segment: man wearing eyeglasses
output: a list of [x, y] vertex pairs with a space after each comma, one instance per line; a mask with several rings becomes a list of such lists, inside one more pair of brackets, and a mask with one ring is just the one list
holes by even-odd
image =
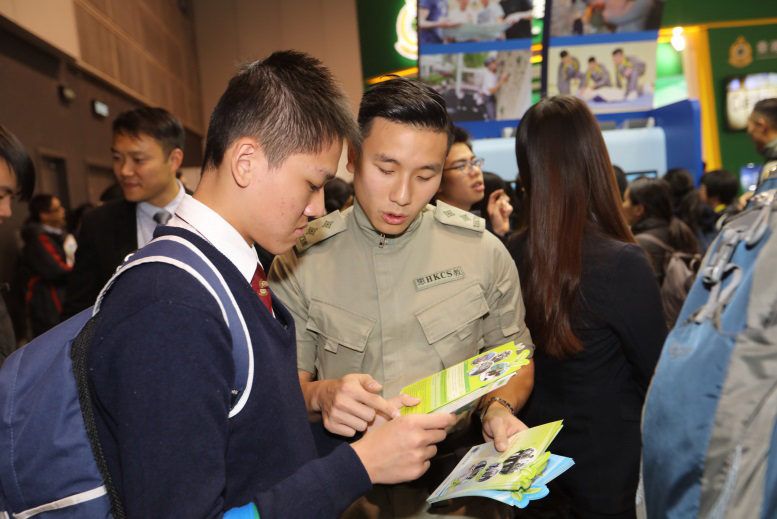
[[[482, 168], [485, 159], [476, 158], [470, 144], [470, 135], [462, 128], [454, 126], [454, 141], [447, 156], [443, 170], [440, 186], [435, 196], [436, 200], [466, 211], [472, 211], [473, 206], [483, 200], [485, 193], [485, 186]], [[509, 198], [503, 189], [497, 189], [490, 193], [487, 205], [488, 221], [492, 232], [501, 238], [505, 236], [510, 230], [510, 223], [509, 218], [512, 213], [513, 209]]]
[[[499, 239], [485, 230], [484, 219], [440, 201], [435, 206], [428, 203], [438, 190], [452, 140], [452, 127], [444, 101], [436, 91], [419, 82], [398, 78], [377, 84], [363, 95], [358, 118], [362, 139], [361, 146], [349, 148], [348, 169], [354, 173], [355, 205], [344, 212], [337, 211], [311, 222], [292, 250], [275, 258], [268, 276], [271, 289], [295, 317], [298, 373], [308, 411], [332, 433], [351, 437], [399, 412], [398, 407], [418, 403], [399, 393], [410, 383], [461, 362], [484, 350], [512, 341], [532, 350], [531, 336], [524, 322], [524, 311], [517, 268]], [[533, 386], [533, 362], [519, 371], [507, 384], [483, 397], [472, 429], [467, 430], [468, 418], [461, 420], [449, 443], [441, 444], [426, 476], [411, 484], [375, 486], [373, 491], [346, 511], [342, 518], [440, 518], [452, 516], [487, 519], [506, 516], [504, 509], [490, 500], [461, 498], [431, 510], [426, 498], [457, 464], [456, 448], [467, 448], [486, 439], [503, 452], [509, 436], [526, 427], [513, 415], [525, 402]]]

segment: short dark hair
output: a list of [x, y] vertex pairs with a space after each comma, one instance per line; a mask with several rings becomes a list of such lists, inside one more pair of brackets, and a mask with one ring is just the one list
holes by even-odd
[[772, 129], [777, 130], [777, 98], [767, 98], [759, 101], [755, 104], [752, 113], [760, 116], [764, 118]]
[[472, 151], [471, 137], [467, 130], [461, 127], [453, 125], [453, 144], [461, 143], [466, 144], [468, 148]]
[[448, 150], [454, 141], [454, 130], [445, 102], [441, 95], [431, 87], [421, 82], [398, 77], [393, 78], [376, 84], [364, 93], [361, 102], [358, 117], [359, 129], [363, 140], [369, 136], [373, 120], [377, 118], [383, 118], [392, 122], [445, 133], [448, 137]]
[[328, 214], [336, 210], [341, 210], [353, 195], [353, 187], [341, 178], [337, 177], [324, 184], [325, 209]]
[[211, 115], [205, 146], [203, 170], [220, 167], [228, 146], [242, 137], [251, 137], [257, 140], [271, 168], [279, 167], [292, 153], [320, 153], [325, 146], [345, 139], [349, 142], [358, 142], [359, 136], [346, 95], [329, 70], [317, 59], [298, 51], [278, 51], [263, 60], [247, 63], [233, 76]]
[[612, 53], [612, 55], [621, 54], [622, 56], [623, 52], [622, 48], [616, 48]]
[[628, 181], [622, 168], [616, 165], [613, 165], [613, 168], [621, 200], [622, 200], [625, 192], [628, 186]]
[[144, 134], [158, 140], [167, 157], [175, 148], [184, 150], [185, 132], [179, 119], [165, 109], [157, 107], [143, 107], [120, 113], [113, 123], [113, 135], [126, 135], [130, 137], [137, 138]]
[[46, 212], [50, 209], [54, 196], [50, 194], [37, 194], [30, 199], [28, 206], [29, 215], [28, 219], [35, 222], [41, 222], [41, 213]]
[[0, 160], [4, 160], [10, 169], [17, 182], [17, 192], [20, 200], [28, 200], [34, 190], [35, 180], [35, 170], [31, 159], [24, 147], [17, 137], [6, 128], [0, 124]]
[[736, 176], [732, 173], [726, 170], [721, 169], [704, 173], [700, 180], [700, 184], [705, 186], [706, 190], [708, 196], [717, 198], [722, 204], [729, 205], [736, 198], [739, 188], [739, 182]]
[[563, 58], [567, 56], [568, 54], [569, 53], [565, 50], [562, 50], [560, 53], [560, 57]]
[[596, 61], [595, 57], [591, 56], [590, 58], [589, 56], [588, 63], [595, 62], [596, 62]]

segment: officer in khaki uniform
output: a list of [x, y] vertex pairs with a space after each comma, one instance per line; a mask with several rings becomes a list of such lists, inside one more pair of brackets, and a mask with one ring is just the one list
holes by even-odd
[[272, 290], [294, 315], [297, 327], [298, 369], [315, 374], [320, 379], [335, 379], [353, 373], [367, 373], [382, 384], [384, 397], [394, 397], [412, 382], [472, 357], [485, 347], [494, 347], [513, 340], [531, 347], [531, 337], [523, 322], [524, 310], [515, 264], [498, 238], [485, 230], [485, 220], [442, 202], [426, 206], [402, 235], [390, 238], [375, 231], [357, 200], [352, 207], [341, 213], [336, 211], [309, 224], [305, 234], [298, 240], [294, 251], [276, 259], [271, 271]]
[[[516, 265], [498, 238], [485, 230], [484, 219], [446, 204], [427, 205], [437, 190], [452, 140], [451, 125], [442, 99], [429, 86], [396, 78], [378, 85], [364, 95], [358, 119], [364, 142], [361, 149], [350, 148], [348, 168], [354, 173], [355, 205], [342, 213], [334, 212], [309, 224], [292, 251], [276, 258], [269, 273], [270, 287], [295, 318], [300, 378], [309, 412], [320, 412], [327, 428], [334, 433], [350, 435], [390, 416], [397, 407], [410, 404], [397, 394], [408, 384], [467, 359], [482, 350], [512, 341], [533, 349], [524, 320], [524, 309]], [[408, 485], [375, 486], [373, 492], [353, 505], [342, 517], [507, 517], [508, 510], [493, 500], [479, 498], [454, 499], [441, 508], [429, 509], [430, 474], [436, 471], [435, 480], [448, 474], [456, 462], [443, 464], [442, 446], [425, 478]], [[513, 414], [526, 400], [533, 384], [533, 363], [521, 369], [507, 385], [483, 397], [483, 434], [504, 450], [507, 436], [525, 427]], [[467, 446], [484, 441], [479, 433]]]

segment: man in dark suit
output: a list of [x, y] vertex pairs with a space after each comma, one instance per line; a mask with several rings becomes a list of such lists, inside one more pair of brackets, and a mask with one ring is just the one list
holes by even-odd
[[178, 119], [162, 108], [143, 107], [120, 114], [113, 124], [113, 169], [124, 195], [124, 199], [107, 203], [91, 211], [85, 215], [80, 233], [74, 268], [69, 279], [62, 314], [63, 321], [88, 307], [94, 303], [101, 289], [127, 255], [150, 241], [156, 225], [167, 223], [185, 194], [184, 186], [175, 177], [183, 158], [184, 130]]

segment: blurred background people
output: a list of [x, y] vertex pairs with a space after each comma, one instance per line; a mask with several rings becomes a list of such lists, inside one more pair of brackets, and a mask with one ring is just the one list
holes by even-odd
[[[526, 230], [513, 238], [508, 247], [518, 266], [527, 315], [526, 321], [537, 346], [535, 353], [536, 373], [534, 390], [520, 417], [530, 426], [564, 418], [564, 427], [552, 444], [553, 453], [574, 458], [576, 466], [553, 484], [549, 496], [531, 504], [526, 513], [549, 512], [542, 517], [634, 518], [641, 444], [640, 415], [645, 395], [667, 333], [658, 284], [644, 252], [637, 246], [622, 213], [616, 181], [598, 123], [584, 102], [572, 96], [558, 96], [542, 100], [530, 108], [521, 120], [516, 136], [516, 155], [525, 193]], [[566, 143], [564, 153], [558, 153], [558, 142]]]
[[59, 199], [49, 194], [38, 194], [31, 198], [29, 204], [29, 216], [22, 229], [22, 237], [24, 245], [20, 267], [25, 283], [25, 305], [30, 327], [31, 338], [36, 337], [59, 323], [68, 278], [73, 266], [76, 248], [76, 241], [66, 228], [66, 212]]
[[646, 234], [653, 236], [676, 251], [695, 254], [700, 252], [696, 238], [688, 225], [674, 215], [670, 188], [668, 183], [662, 179], [641, 178], [636, 180], [629, 185], [624, 196], [623, 211], [637, 242], [646, 252], [655, 272], [656, 279], [660, 285], [664, 280], [665, 266], [669, 251], [644, 236]]
[[[0, 225], [3, 218], [9, 218], [12, 214], [11, 200], [15, 197], [24, 200], [28, 200], [33, 191], [35, 183], [35, 172], [33, 164], [24, 147], [15, 135], [0, 124]], [[4, 283], [0, 288], [0, 366], [15, 349], [17, 345], [13, 325], [7, 308], [5, 299], [9, 292], [8, 285]]]
[[740, 210], [737, 201], [737, 196], [739, 189], [739, 179], [732, 173], [726, 170], [715, 170], [704, 173], [700, 180], [699, 195], [702, 202], [712, 209], [716, 223], [715, 224], [716, 230], [721, 228], [731, 216], [737, 214]]
[[324, 185], [325, 209], [327, 214], [337, 210], [344, 210], [351, 206], [353, 202], [353, 186], [340, 178], [335, 177]]
[[669, 184], [672, 198], [672, 204], [674, 215], [685, 223], [695, 235], [700, 253], [704, 254], [709, 246], [718, 234], [718, 230], [715, 225], [716, 219], [714, 210], [702, 201], [699, 189], [696, 188], [692, 174], [684, 168], [670, 168], [662, 178]]
[[772, 167], [767, 163], [771, 161], [777, 160], [777, 98], [767, 98], [757, 102], [748, 118], [746, 129], [757, 150], [764, 158], [767, 162], [762, 169], [759, 180], [761, 182], [771, 173]]

